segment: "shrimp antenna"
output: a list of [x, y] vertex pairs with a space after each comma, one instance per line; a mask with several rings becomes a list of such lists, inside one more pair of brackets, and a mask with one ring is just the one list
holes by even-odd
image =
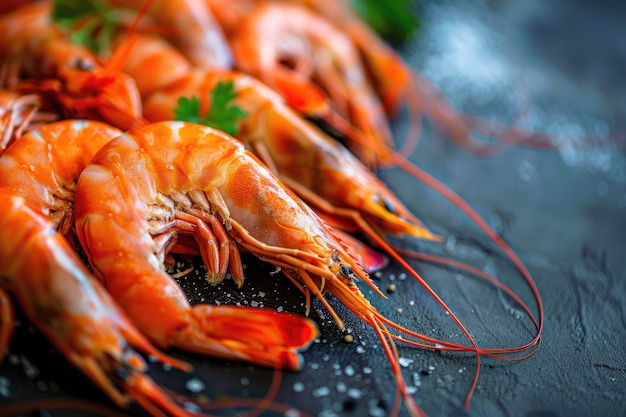
[[441, 195], [453, 204], [468, 216], [473, 223], [504, 253], [515, 266], [521, 274], [532, 292], [536, 302], [539, 316], [537, 334], [534, 341], [538, 341], [542, 332], [544, 317], [544, 311], [540, 293], [532, 276], [517, 254], [513, 250], [487, 223], [468, 203], [450, 189], [420, 168], [413, 164], [401, 155], [395, 154], [395, 164], [401, 169]]

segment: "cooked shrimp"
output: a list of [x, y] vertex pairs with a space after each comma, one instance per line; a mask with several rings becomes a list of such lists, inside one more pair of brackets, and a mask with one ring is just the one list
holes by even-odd
[[[433, 339], [403, 328], [383, 317], [364, 297], [353, 281], [361, 279], [380, 294], [377, 288], [336, 237], [334, 232], [236, 140], [212, 128], [184, 122], [159, 122], [132, 130], [108, 143], [94, 158], [79, 179], [75, 204], [76, 225], [78, 236], [97, 275], [138, 326], [158, 344], [167, 345], [181, 338], [176, 330], [183, 326], [172, 312], [181, 306], [186, 315], [189, 310], [184, 295], [178, 295], [177, 287], [163, 290], [171, 280], [162, 270], [162, 247], [177, 233], [192, 233], [201, 246], [209, 282], [220, 282], [228, 269], [237, 284], [241, 286], [244, 278], [235, 244], [260, 258], [277, 266], [308, 298], [312, 294], [318, 297], [341, 329], [344, 325], [342, 320], [322, 295], [327, 290], [374, 329], [382, 343], [412, 415], [422, 414], [407, 390], [401, 374], [393, 339], [386, 329], [387, 325], [429, 343], [411, 343], [433, 349], [467, 350], [480, 353], [468, 332], [434, 292], [423, 282], [430, 294], [438, 300], [472, 343], [472, 348]], [[145, 305], [162, 305], [165, 316], [155, 320], [155, 311]], [[261, 346], [274, 336], [264, 334], [258, 338]], [[162, 276], [163, 284], [155, 285], [150, 282]], [[490, 354], [508, 349], [484, 351]]]
[[[134, 157], [125, 148], [133, 141], [129, 135], [122, 135], [101, 150], [82, 174], [78, 182], [75, 205], [77, 234], [97, 275], [141, 330], [155, 343], [163, 347], [171, 346], [230, 359], [245, 360], [263, 365], [299, 369], [301, 361], [297, 350], [307, 345], [318, 335], [314, 323], [300, 317], [263, 309], [202, 305], [190, 306], [184, 293], [162, 269], [162, 253], [175, 242], [177, 233], [194, 233], [203, 238], [200, 245], [206, 255], [220, 262], [219, 267], [214, 261], [206, 267], [214, 281], [224, 278], [226, 267], [230, 265], [234, 275], [242, 280], [241, 262], [234, 248], [234, 241], [228, 237], [221, 223], [213, 216], [209, 226], [192, 215], [174, 207], [165, 194], [151, 194], [150, 178], [155, 179], [156, 170], [168, 172], [176, 167], [176, 161], [142, 160]], [[117, 160], [120, 152], [129, 153], [130, 159], [120, 165], [124, 178], [137, 180], [139, 189], [135, 189], [133, 184], [124, 184], [109, 176], [108, 162], [101, 159]], [[146, 155], [172, 147], [167, 138], [158, 144], [146, 145]], [[144, 197], [157, 199], [149, 202], [138, 200], [137, 192], [149, 194]], [[93, 189], [110, 180], [114, 182], [108, 190]], [[184, 194], [169, 190], [178, 197], [184, 198]], [[103, 241], [101, 233], [110, 234]], [[140, 133], [147, 128], [133, 130]], [[155, 235], [154, 241], [148, 231]], [[192, 195], [199, 194], [190, 189]], [[174, 180], [186, 181], [181, 177]]]
[[[162, 362], [181, 368], [190, 368], [187, 365], [164, 355], [156, 349], [134, 328], [109, 295], [91, 275], [74, 253], [64, 238], [55, 231], [52, 223], [21, 197], [6, 189], [0, 189], [0, 239], [3, 243], [0, 247], [0, 304], [6, 307], [11, 302], [8, 293], [13, 295], [17, 303], [31, 321], [67, 360], [86, 375], [120, 407], [127, 408], [132, 399], [154, 416], [162, 416], [164, 412], [174, 416], [190, 416], [187, 412], [175, 403], [146, 373], [147, 365], [135, 349], [152, 356]], [[4, 334], [0, 339], [0, 353], [5, 352], [10, 334], [5, 334], [13, 328], [12, 315], [5, 315], [3, 310], [0, 326]]]
[[103, 67], [89, 50], [79, 45], [72, 44], [62, 31], [52, 23], [50, 17], [51, 1], [41, 1], [27, 4], [9, 13], [0, 15], [0, 30], [9, 41], [0, 42], [0, 65], [7, 74], [5, 83], [11, 86], [18, 82], [19, 76], [29, 79], [19, 83], [20, 91], [25, 94], [36, 93], [58, 106], [66, 118], [92, 118], [99, 119], [122, 129], [127, 129], [142, 123], [141, 112], [141, 100], [134, 81], [128, 76], [111, 67]]
[[[393, 144], [391, 132], [384, 110], [370, 84], [357, 51], [348, 37], [321, 17], [302, 7], [269, 2], [259, 4], [240, 22], [240, 26], [231, 41], [236, 67], [259, 78], [284, 96], [290, 106], [310, 117], [320, 117], [338, 131], [345, 134], [351, 148], [369, 166], [376, 166], [385, 155], [378, 155]], [[346, 120], [357, 129], [351, 129], [343, 124]], [[327, 106], [332, 102], [332, 109]], [[325, 99], [327, 94], [330, 100]]]
[[350, 231], [359, 230], [369, 235], [404, 234], [422, 239], [442, 240], [430, 232], [393, 194], [385, 185], [352, 154], [340, 144], [300, 117], [287, 106], [279, 95], [252, 77], [239, 73], [218, 73], [190, 70], [187, 75], [146, 98], [144, 116], [151, 121], [173, 120], [177, 100], [181, 97], [198, 96], [203, 110], [211, 107], [209, 100], [211, 91], [221, 82], [232, 82], [237, 96], [231, 103], [245, 110], [246, 116], [239, 120], [237, 137], [254, 153], [268, 164], [298, 195], [324, 214], [326, 220]]
[[[159, 30], [196, 66], [206, 69], [230, 69], [232, 65], [232, 54], [220, 26], [202, 0], [152, 0], [146, 13], [154, 22]], [[111, 4], [140, 11], [144, 6], [147, 0], [106, 0]]]

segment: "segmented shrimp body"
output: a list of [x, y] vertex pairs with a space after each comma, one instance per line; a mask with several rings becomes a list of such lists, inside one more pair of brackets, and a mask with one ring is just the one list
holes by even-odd
[[[169, 42], [161, 37], [142, 34], [137, 36], [124, 64], [123, 70], [137, 80], [137, 86], [144, 103], [154, 94], [170, 87], [175, 89], [180, 80], [195, 72], [206, 73], [214, 73], [220, 71], [198, 69], [176, 48]], [[127, 48], [127, 42], [126, 38], [121, 38], [117, 48]], [[149, 73], [144, 70], [150, 68]], [[146, 115], [146, 110], [144, 106], [144, 115]]]
[[[321, 117], [326, 122], [346, 135], [350, 146], [369, 166], [376, 166], [379, 159], [388, 157], [379, 154], [394, 143], [385, 113], [376, 94], [370, 85], [358, 52], [348, 37], [320, 16], [303, 7], [269, 2], [259, 4], [242, 19], [238, 31], [232, 36], [231, 41], [236, 67], [259, 78], [281, 93], [292, 107], [311, 117]], [[329, 96], [332, 109], [345, 119], [338, 118], [329, 113], [328, 102], [323, 98]], [[346, 128], [340, 121], [346, 119], [356, 128], [356, 132]]]
[[237, 137], [256, 155], [275, 171], [298, 195], [310, 204], [330, 222], [351, 231], [357, 229], [363, 231], [370, 230], [379, 234], [405, 234], [424, 239], [438, 240], [393, 194], [380, 180], [343, 146], [303, 119], [287, 106], [281, 96], [254, 78], [244, 74], [231, 72], [209, 72], [190, 70], [187, 75], [148, 96], [144, 103], [144, 116], [151, 121], [173, 120], [175, 106], [180, 97], [198, 96], [203, 109], [210, 109], [210, 93], [219, 83], [232, 82], [237, 97], [231, 102], [245, 111], [246, 115], [237, 122]]
[[123, 132], [102, 122], [83, 120], [71, 120], [67, 119], [45, 125], [24, 135], [10, 147], [0, 158], [0, 187], [8, 188], [25, 198], [31, 204], [51, 219], [62, 235], [67, 234], [73, 225], [73, 217], [72, 212], [76, 182], [83, 169], [99, 149], [110, 140]]
[[[179, 367], [189, 367], [176, 360], [167, 357], [154, 348], [132, 325], [101, 285], [93, 278], [74, 253], [64, 238], [56, 232], [52, 223], [21, 197], [8, 190], [0, 189], [0, 252], [0, 304], [7, 306], [12, 304], [9, 293], [31, 321], [66, 358], [105, 392], [119, 407], [127, 408], [132, 398], [153, 415], [189, 416], [146, 374], [147, 365], [137, 351], [150, 355], [165, 363]], [[0, 359], [7, 346], [13, 326], [12, 314], [3, 314], [0, 318]]]
[[[89, 50], [79, 45], [72, 44], [67, 37], [50, 19], [51, 1], [41, 1], [27, 4], [9, 13], [0, 15], [0, 30], [9, 41], [0, 43], [0, 63], [8, 75], [8, 79], [3, 81], [10, 85], [18, 84], [20, 91], [25, 94], [37, 93], [46, 98], [48, 106], [58, 106], [66, 118], [84, 118], [99, 119], [122, 129], [127, 129], [141, 124], [141, 100], [133, 79], [126, 75], [111, 68], [104, 68]], [[18, 83], [20, 77], [24, 79]]]

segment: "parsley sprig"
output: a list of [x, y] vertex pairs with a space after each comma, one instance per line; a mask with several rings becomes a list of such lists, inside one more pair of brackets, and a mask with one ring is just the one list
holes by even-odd
[[99, 53], [109, 48], [113, 37], [115, 33], [123, 23], [124, 12], [120, 9], [111, 8], [105, 0], [54, 0], [51, 12], [52, 21], [66, 29], [70, 32], [70, 38], [73, 43], [80, 44], [97, 53]]
[[237, 97], [237, 93], [234, 88], [234, 82], [232, 80], [224, 82], [219, 81], [210, 93], [211, 103], [209, 111], [204, 115], [200, 115], [200, 101], [197, 96], [187, 97], [179, 97], [177, 106], [174, 110], [174, 120], [191, 122], [206, 125], [221, 130], [230, 135], [236, 135], [238, 131], [237, 121], [242, 118], [246, 117], [247, 113], [239, 107], [230, 103]]

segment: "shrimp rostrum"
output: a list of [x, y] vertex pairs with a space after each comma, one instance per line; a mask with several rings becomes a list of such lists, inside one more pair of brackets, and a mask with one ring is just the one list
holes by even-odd
[[151, 355], [163, 362], [181, 368], [189, 368], [186, 364], [162, 354], [149, 343], [134, 327], [100, 284], [91, 275], [75, 254], [65, 239], [55, 231], [54, 226], [43, 214], [27, 203], [25, 199], [9, 190], [0, 188], [0, 238], [3, 243], [0, 247], [0, 305], [4, 306], [0, 322], [0, 352], [5, 352], [13, 326], [13, 320], [11, 294], [29, 319], [71, 363], [85, 374], [97, 385], [120, 407], [128, 407], [132, 398], [153, 415], [189, 416], [187, 412], [179, 406], [146, 374], [147, 365], [137, 351]]

